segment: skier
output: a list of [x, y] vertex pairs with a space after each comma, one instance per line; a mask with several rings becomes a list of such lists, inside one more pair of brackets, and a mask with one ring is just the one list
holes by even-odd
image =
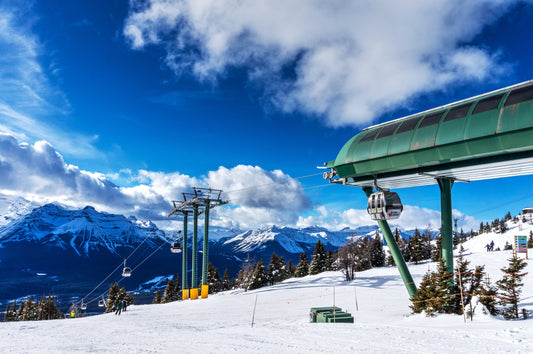
[[487, 250], [488, 253], [490, 250], [490, 244], [486, 244], [486, 246], [485, 246]]
[[490, 244], [490, 251], [493, 251], [494, 249], [494, 241], [492, 240]]
[[123, 305], [122, 301], [119, 301], [116, 306], [115, 316], [116, 314], [120, 315], [123, 307]]
[[122, 299], [123, 311], [125, 311], [127, 310], [127, 301], [125, 298], [123, 301]]

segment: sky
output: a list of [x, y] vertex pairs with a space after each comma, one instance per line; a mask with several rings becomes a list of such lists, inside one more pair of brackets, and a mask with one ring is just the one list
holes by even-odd
[[[162, 225], [175, 200], [195, 186], [222, 189], [229, 205], [215, 209], [211, 224], [240, 228], [256, 228], [272, 225], [298, 227], [318, 225], [333, 229], [372, 223], [365, 211], [367, 201], [361, 189], [327, 184], [317, 166], [335, 158], [342, 146], [363, 128], [524, 81], [533, 79], [533, 35], [533, 1], [499, 0], [456, 1], [448, 0], [395, 2], [383, 0], [350, 2], [338, 1], [201, 1], [187, 0], [115, 1], [0, 1], [0, 193], [41, 201], [55, 201], [74, 206], [94, 205], [98, 210], [152, 219]], [[516, 214], [525, 206], [533, 206], [533, 194], [528, 189], [533, 177], [522, 177], [454, 184], [452, 204], [460, 227], [477, 229], [480, 222], [503, 217], [507, 211]], [[440, 227], [440, 197], [437, 185], [397, 190], [406, 208], [397, 224], [403, 227]]]

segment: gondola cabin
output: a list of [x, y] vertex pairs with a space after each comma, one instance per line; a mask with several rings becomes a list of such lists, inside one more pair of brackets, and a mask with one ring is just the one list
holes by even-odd
[[381, 220], [398, 219], [403, 211], [403, 206], [399, 197], [397, 193], [388, 191], [382, 191], [371, 194], [368, 200], [368, 204], [367, 211], [370, 215], [373, 220]]
[[123, 277], [130, 277], [132, 272], [130, 268], [128, 267], [124, 267], [122, 274]]
[[171, 245], [170, 249], [172, 253], [180, 253], [182, 252], [182, 248], [180, 243], [178, 242], [173, 242]]

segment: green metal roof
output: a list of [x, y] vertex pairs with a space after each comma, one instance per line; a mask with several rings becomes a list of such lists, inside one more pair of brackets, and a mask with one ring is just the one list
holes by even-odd
[[533, 81], [529, 81], [388, 122], [367, 128], [348, 141], [340, 151], [336, 159], [329, 162], [327, 166], [333, 169], [339, 178], [338, 183], [360, 186], [372, 186], [375, 175], [383, 188], [397, 188], [432, 184], [436, 183], [435, 176], [444, 176], [467, 180], [477, 180], [529, 174], [533, 174]]

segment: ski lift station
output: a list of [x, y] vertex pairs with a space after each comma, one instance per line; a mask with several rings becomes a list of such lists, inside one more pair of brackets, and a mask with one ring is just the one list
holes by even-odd
[[529, 81], [367, 128], [349, 140], [342, 148], [336, 158], [325, 164], [330, 170], [323, 175], [331, 182], [349, 186], [361, 187], [369, 199], [368, 212], [378, 223], [410, 295], [416, 294], [416, 288], [386, 220], [400, 217], [403, 208], [398, 194], [389, 190], [393, 189], [438, 184], [440, 188], [441, 203], [442, 257], [449, 271], [453, 271], [453, 254], [452, 231], [453, 226], [451, 189], [455, 181], [463, 182], [533, 174], [533, 81]]

